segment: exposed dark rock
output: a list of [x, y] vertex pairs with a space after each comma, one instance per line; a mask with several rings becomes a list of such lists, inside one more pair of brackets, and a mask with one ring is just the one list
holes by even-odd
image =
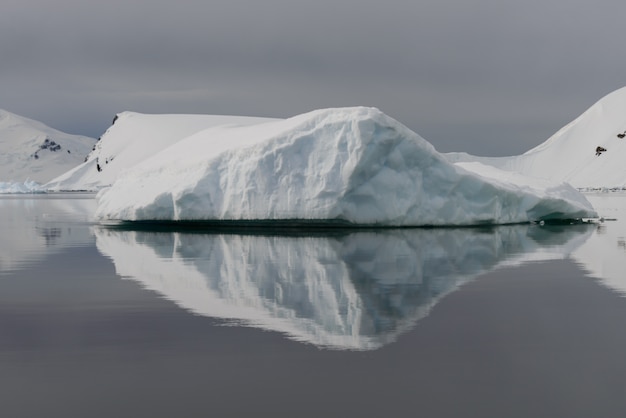
[[46, 138], [39, 148], [43, 150], [46, 149], [55, 152], [61, 149], [61, 145], [56, 143], [56, 142], [47, 138]]

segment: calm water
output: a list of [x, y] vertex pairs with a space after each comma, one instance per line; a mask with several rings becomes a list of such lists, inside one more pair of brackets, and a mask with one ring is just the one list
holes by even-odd
[[438, 229], [286, 234], [265, 230], [252, 234], [131, 231], [101, 227], [90, 219], [96, 202], [89, 196], [0, 196], [0, 417], [197, 417], [203, 416], [342, 417], [424, 416], [429, 417], [558, 417], [623, 416], [626, 403], [626, 195], [589, 196], [607, 222], [563, 227], [523, 226], [476, 229]]

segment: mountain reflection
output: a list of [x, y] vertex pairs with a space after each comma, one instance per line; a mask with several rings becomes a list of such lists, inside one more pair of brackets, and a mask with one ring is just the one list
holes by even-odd
[[224, 319], [240, 324], [281, 332], [293, 339], [332, 349], [373, 350], [391, 342], [425, 316], [441, 298], [472, 278], [503, 265], [514, 265], [529, 260], [563, 258], [585, 241], [593, 229], [585, 225], [562, 227], [522, 225], [484, 229], [411, 229], [337, 233], [327, 236], [291, 236], [129, 231], [101, 228], [95, 230], [98, 250], [113, 260], [119, 275], [139, 282], [146, 288], [156, 291], [185, 309], [200, 315]]
[[0, 243], [0, 273], [17, 269], [37, 259], [41, 259], [53, 252], [67, 247], [91, 244], [93, 239], [90, 229], [86, 227], [95, 208], [95, 201], [91, 198], [84, 198], [79, 195], [68, 198], [64, 196], [26, 195], [22, 196], [0, 196], [0, 217], [2, 221], [0, 225], [1, 232]]

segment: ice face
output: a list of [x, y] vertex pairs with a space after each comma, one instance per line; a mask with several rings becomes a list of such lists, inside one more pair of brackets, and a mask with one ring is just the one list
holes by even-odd
[[420, 136], [376, 109], [359, 107], [319, 110], [288, 119], [241, 127], [222, 126], [206, 129], [179, 141], [129, 170], [116, 181], [112, 187], [100, 193], [97, 215], [100, 219], [119, 220], [331, 220], [361, 225], [394, 226], [463, 225], [515, 223], [557, 218], [566, 219], [596, 216], [593, 209], [583, 196], [567, 185], [533, 180], [520, 176], [514, 178], [495, 169], [472, 169], [451, 164]]

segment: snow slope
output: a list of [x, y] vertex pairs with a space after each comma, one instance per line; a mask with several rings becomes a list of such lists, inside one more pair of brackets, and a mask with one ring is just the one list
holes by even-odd
[[514, 223], [546, 219], [592, 217], [596, 214], [584, 197], [569, 186], [501, 172], [491, 167], [474, 164], [463, 167], [451, 164], [426, 141], [403, 125], [374, 108], [355, 107], [314, 111], [287, 119], [248, 126], [218, 126], [200, 131], [175, 143], [125, 172], [113, 185], [99, 195], [98, 217], [110, 220], [336, 220], [362, 225], [407, 226], [428, 225], [461, 225]]
[[34, 181], [38, 183], [44, 183], [78, 165], [83, 162], [95, 143], [95, 139], [83, 136], [67, 134], [49, 127], [41, 123], [0, 109], [0, 180], [7, 189], [9, 183], [22, 183], [28, 181]]
[[113, 260], [118, 276], [136, 281], [193, 313], [283, 333], [295, 340], [333, 349], [373, 350], [392, 342], [426, 316], [443, 297], [477, 276], [502, 266], [514, 266], [529, 260], [564, 259], [592, 233], [593, 225], [586, 224], [567, 227], [543, 227], [536, 225], [505, 226], [483, 231], [467, 228], [399, 229], [328, 236], [300, 236], [258, 235], [145, 232], [95, 228], [96, 243], [100, 252]]
[[74, 190], [88, 190], [93, 191], [112, 184], [124, 170], [130, 168], [178, 141], [194, 133], [212, 126], [231, 125], [241, 126], [266, 122], [273, 119], [249, 117], [208, 115], [192, 115], [144, 114], [132, 112], [122, 112], [116, 116], [114, 122], [104, 134], [86, 161], [67, 172], [50, 181], [44, 188], [51, 191]]
[[[451, 153], [446, 155], [451, 162], [461, 162], [476, 161], [506, 170], [549, 179], [560, 182], [567, 182], [579, 189], [591, 189], [608, 188], [625, 189], [626, 185], [626, 137], [622, 138], [617, 136], [626, 133], [626, 87], [609, 94], [597, 102], [580, 116], [560, 130], [545, 142], [521, 155], [509, 157], [478, 157], [463, 153]], [[607, 149], [598, 156], [595, 151], [598, 146]]]

